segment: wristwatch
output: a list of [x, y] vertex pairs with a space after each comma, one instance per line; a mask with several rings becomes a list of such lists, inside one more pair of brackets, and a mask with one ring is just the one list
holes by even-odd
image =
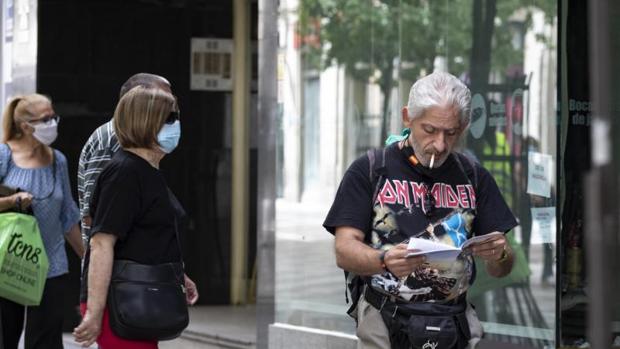
[[387, 272], [388, 271], [387, 267], [385, 263], [385, 256], [387, 252], [387, 250], [382, 250], [379, 256], [379, 258], [381, 265], [382, 269]]

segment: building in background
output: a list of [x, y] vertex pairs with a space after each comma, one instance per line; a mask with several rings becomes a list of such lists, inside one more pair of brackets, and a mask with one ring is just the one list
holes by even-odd
[[[67, 156], [72, 185], [75, 189], [78, 157], [84, 143], [93, 131], [112, 117], [121, 85], [134, 73], [147, 72], [163, 75], [170, 81], [181, 108], [183, 136], [176, 151], [162, 162], [162, 169], [171, 188], [183, 204], [188, 214], [181, 236], [187, 270], [201, 291], [200, 304], [209, 305], [240, 303], [231, 299], [231, 267], [233, 260], [248, 265], [243, 293], [248, 295], [242, 303], [253, 303], [256, 229], [256, 136], [250, 136], [248, 149], [249, 159], [247, 200], [250, 208], [244, 212], [233, 212], [231, 200], [233, 92], [232, 81], [233, 66], [234, 20], [232, 2], [223, 0], [184, 1], [132, 0], [125, 1], [79, 0], [1, 0], [1, 7], [1, 107], [10, 98], [20, 94], [37, 92], [49, 95], [54, 103], [55, 110], [62, 118], [59, 127], [59, 137], [53, 145]], [[249, 107], [247, 118], [250, 133], [255, 130], [257, 78], [257, 35], [258, 1], [247, 1], [247, 43], [249, 50], [248, 60], [254, 75], [249, 77], [246, 95]], [[72, 289], [66, 292], [68, 322], [64, 326], [69, 332], [76, 324], [78, 313], [69, 304], [77, 305], [78, 299], [80, 262], [69, 253]], [[249, 222], [244, 240], [248, 247], [245, 253], [233, 255], [230, 232], [233, 216], [236, 221], [245, 216]]]
[[2, 2], [2, 7], [0, 11], [1, 24], [0, 33], [0, 51], [2, 55], [0, 73], [0, 107], [4, 107], [6, 100], [12, 96], [19, 94], [32, 93], [36, 91], [37, 56], [38, 38], [38, 0], [7, 0]]

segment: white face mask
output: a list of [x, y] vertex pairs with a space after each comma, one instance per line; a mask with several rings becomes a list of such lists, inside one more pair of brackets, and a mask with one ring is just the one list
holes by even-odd
[[43, 144], [48, 145], [52, 144], [56, 140], [57, 136], [57, 129], [58, 123], [54, 118], [44, 123], [34, 124], [34, 125], [29, 123], [35, 130], [33, 134], [33, 137]]

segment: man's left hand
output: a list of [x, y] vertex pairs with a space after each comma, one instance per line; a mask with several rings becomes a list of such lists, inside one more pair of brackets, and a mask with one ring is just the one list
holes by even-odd
[[184, 283], [186, 290], [186, 301], [188, 305], [194, 305], [198, 299], [200, 297], [199, 296], [196, 285], [185, 273], [184, 276]]
[[507, 241], [504, 235], [502, 235], [493, 238], [482, 243], [473, 245], [471, 248], [473, 255], [481, 258], [487, 262], [494, 262], [498, 261], [502, 258], [504, 250], [508, 249]]

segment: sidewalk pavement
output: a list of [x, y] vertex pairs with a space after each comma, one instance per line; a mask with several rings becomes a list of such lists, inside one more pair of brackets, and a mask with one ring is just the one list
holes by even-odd
[[[190, 308], [190, 323], [188, 327], [180, 337], [174, 340], [160, 342], [159, 349], [193, 349], [197, 348], [206, 349], [224, 348], [241, 349], [256, 349], [256, 308], [253, 304], [248, 306], [196, 306]], [[75, 349], [82, 348], [75, 343], [71, 334], [67, 333], [63, 335], [65, 349]], [[97, 348], [95, 344], [90, 348]]]

